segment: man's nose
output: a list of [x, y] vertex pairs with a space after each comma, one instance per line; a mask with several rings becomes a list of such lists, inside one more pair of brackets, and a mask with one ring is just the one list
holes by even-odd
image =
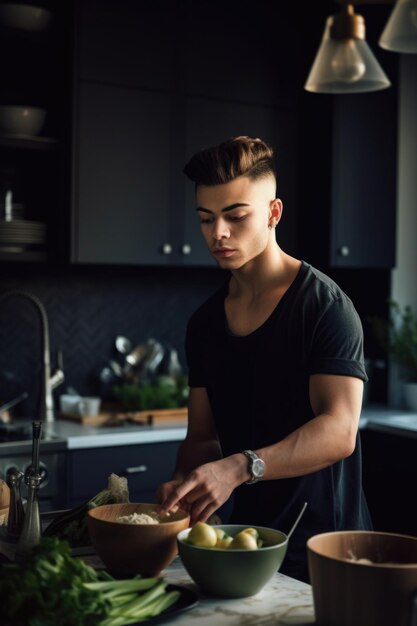
[[226, 222], [220, 219], [215, 221], [213, 227], [213, 237], [216, 241], [220, 240], [224, 238], [229, 238], [230, 236], [230, 230]]

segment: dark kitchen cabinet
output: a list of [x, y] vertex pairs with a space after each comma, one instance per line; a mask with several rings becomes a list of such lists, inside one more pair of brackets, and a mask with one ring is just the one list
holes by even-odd
[[332, 267], [357, 268], [389, 268], [395, 266], [396, 181], [397, 130], [396, 91], [392, 88], [381, 92], [338, 96], [334, 98], [331, 218], [330, 251], [330, 263]]
[[165, 246], [169, 246], [169, 223], [168, 214], [170, 203], [170, 98], [167, 94], [128, 89], [120, 86], [81, 82], [78, 89], [79, 107], [75, 168], [75, 186], [72, 258], [77, 263], [152, 264], [167, 264], [169, 257]]
[[[282, 159], [282, 191], [291, 209], [280, 225], [281, 242], [290, 241], [289, 250], [294, 252], [296, 214], [295, 205], [295, 150], [296, 116], [284, 95], [279, 106], [271, 96], [272, 89], [260, 90], [260, 72], [247, 74], [244, 92], [240, 81], [234, 86], [227, 63], [212, 69], [201, 95], [194, 95], [193, 90], [200, 91], [201, 83], [193, 71], [194, 55], [204, 65], [212, 56], [210, 50], [199, 46], [195, 36], [200, 11], [185, 10], [182, 2], [157, 2], [141, 11], [137, 2], [123, 0], [123, 12], [114, 0], [76, 2], [75, 108], [74, 106], [72, 258], [73, 263], [158, 265], [167, 266], [215, 266], [201, 235], [195, 210], [194, 187], [181, 172], [192, 152], [237, 134], [255, 135], [267, 139], [277, 147], [278, 160]], [[223, 43], [231, 56], [238, 42], [235, 35]], [[216, 88], [220, 85], [227, 85], [226, 91]], [[187, 28], [196, 30], [191, 37]], [[177, 28], [172, 28], [173, 19]]]
[[153, 90], [169, 90], [172, 86], [175, 63], [175, 49], [178, 32], [177, 27], [173, 27], [173, 20], [177, 14], [177, 0], [155, 0], [145, 3], [134, 0], [75, 0], [77, 31], [77, 49], [78, 79], [83, 80]]
[[392, 532], [413, 535], [417, 535], [417, 517], [414, 494], [417, 477], [417, 466], [415, 462], [417, 439], [412, 437], [383, 433], [365, 429], [361, 431], [363, 466], [363, 484], [375, 531]]
[[113, 473], [118, 475], [127, 477], [130, 497], [130, 502], [153, 502], [156, 488], [163, 482], [170, 479], [175, 467], [177, 452], [180, 442], [176, 441], [168, 442], [74, 450], [67, 452], [67, 507], [73, 507], [92, 497], [107, 486], [108, 477]]

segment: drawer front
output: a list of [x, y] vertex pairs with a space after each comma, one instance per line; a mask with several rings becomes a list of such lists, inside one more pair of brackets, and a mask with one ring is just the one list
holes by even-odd
[[169, 480], [175, 467], [177, 451], [181, 442], [167, 442], [142, 445], [110, 447], [106, 448], [80, 450], [69, 453], [69, 493], [70, 505], [92, 497], [107, 486], [108, 477], [111, 473], [127, 477], [131, 502], [147, 494], [147, 499], [162, 482]]

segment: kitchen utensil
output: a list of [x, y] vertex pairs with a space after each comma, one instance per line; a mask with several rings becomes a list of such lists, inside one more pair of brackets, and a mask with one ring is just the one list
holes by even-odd
[[14, 538], [19, 536], [22, 530], [25, 515], [22, 502], [21, 493], [21, 481], [24, 475], [18, 468], [7, 472], [6, 482], [10, 489], [10, 499], [7, 532], [10, 537]]
[[91, 540], [97, 553], [111, 573], [123, 577], [139, 574], [145, 576], [156, 576], [166, 567], [170, 564], [177, 554], [176, 536], [182, 530], [188, 527], [190, 519], [188, 512], [179, 510], [162, 518], [161, 523], [151, 524], [130, 524], [120, 523], [116, 521], [118, 517], [135, 513], [147, 513], [151, 515], [157, 515], [160, 505], [145, 503], [125, 503], [99, 506], [88, 511], [88, 527]]
[[19, 403], [28, 397], [28, 393], [24, 392], [17, 397], [5, 403], [0, 406], [0, 416], [11, 408]]
[[306, 502], [305, 501], [302, 508], [293, 525], [287, 535], [288, 539], [289, 539], [298, 525], [298, 524], [302, 517], [307, 507], [308, 503]]
[[[288, 538], [283, 532], [270, 528], [259, 526], [250, 526], [259, 532], [259, 536], [263, 541], [263, 546], [257, 549], [227, 549], [199, 547], [186, 542], [191, 529], [187, 529], [180, 532], [177, 537], [179, 553], [184, 566], [191, 577], [203, 593], [212, 596], [230, 598], [237, 598], [251, 596], [259, 592], [279, 569], [287, 552]], [[226, 532], [229, 536], [234, 536], [249, 526], [240, 524], [212, 526]]]
[[416, 623], [417, 589], [417, 537], [391, 533], [368, 531], [337, 531], [315, 535], [307, 541], [308, 558], [317, 625], [336, 626], [369, 626], [373, 624], [380, 626], [411, 626]]
[[101, 402], [101, 398], [97, 397], [86, 397], [68, 394], [62, 394], [59, 399], [61, 412], [65, 414], [73, 414], [83, 416], [95, 416], [99, 413]]
[[28, 491], [28, 495], [24, 520], [22, 530], [18, 542], [16, 552], [16, 560], [22, 560], [40, 540], [41, 536], [41, 529], [40, 514], [38, 496], [38, 491], [42, 478], [39, 472], [39, 448], [42, 422], [34, 421], [32, 424], [33, 433], [32, 446], [32, 463], [26, 475], [25, 480]]
[[147, 354], [147, 349], [146, 345], [137, 345], [126, 357], [126, 362], [132, 367], [136, 366], [141, 363]]
[[115, 346], [118, 353], [122, 355], [126, 355], [131, 351], [132, 347], [131, 342], [127, 337], [120, 335], [116, 337], [115, 342]]

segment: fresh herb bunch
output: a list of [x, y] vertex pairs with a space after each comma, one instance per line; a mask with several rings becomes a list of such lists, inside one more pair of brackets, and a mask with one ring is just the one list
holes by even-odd
[[83, 583], [96, 582], [101, 579], [101, 574], [80, 560], [72, 558], [69, 544], [54, 537], [42, 539], [22, 563], [15, 562], [2, 565], [0, 569], [0, 605], [4, 622], [26, 626], [95, 626], [107, 617], [110, 607], [109, 601], [96, 591], [86, 588]]
[[116, 580], [104, 570], [95, 570], [80, 559], [72, 557], [68, 543], [55, 537], [43, 537], [38, 545], [34, 547], [24, 561], [4, 564], [0, 566], [0, 601], [2, 625], [27, 626], [125, 626], [157, 616], [177, 602], [180, 594], [177, 590], [167, 590], [167, 583], [161, 578], [142, 578], [138, 576], [127, 580]]
[[375, 335], [381, 346], [387, 353], [391, 354], [393, 358], [399, 365], [401, 377], [406, 381], [411, 382], [417, 382], [417, 319], [414, 315], [411, 306], [407, 305], [401, 307], [396, 301], [390, 301], [390, 316], [389, 321], [379, 318], [374, 317], [369, 319]]
[[128, 411], [134, 411], [176, 408], [185, 406], [187, 402], [188, 392], [188, 382], [185, 376], [181, 375], [174, 379], [168, 376], [159, 376], [153, 383], [140, 385], [128, 384], [113, 387], [113, 393], [116, 398], [121, 401], [123, 408]]

